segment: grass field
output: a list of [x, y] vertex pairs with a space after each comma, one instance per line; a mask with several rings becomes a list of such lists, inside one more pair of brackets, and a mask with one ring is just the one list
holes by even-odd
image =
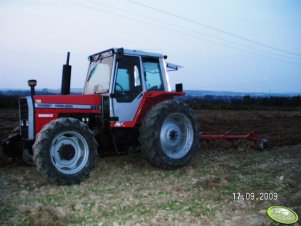
[[[251, 144], [218, 142], [213, 144], [203, 144], [192, 163], [188, 166], [174, 171], [165, 171], [154, 168], [138, 154], [133, 154], [100, 158], [96, 168], [92, 173], [89, 179], [79, 185], [69, 186], [57, 186], [49, 184], [45, 179], [41, 177], [34, 167], [23, 166], [17, 161], [0, 168], [0, 224], [8, 225], [159, 225], [276, 225], [265, 214], [266, 209], [272, 205], [282, 205], [293, 208], [301, 217], [301, 142], [299, 138], [300, 134], [293, 135], [298, 128], [301, 113], [295, 112], [272, 113], [266, 112], [254, 112], [210, 111], [201, 111], [197, 113], [204, 119], [225, 129], [232, 128], [246, 132], [256, 127], [266, 137], [275, 142], [267, 152], [260, 152], [253, 148]], [[233, 193], [254, 193], [254, 200], [234, 200]], [[260, 200], [261, 194], [272, 193], [272, 199], [277, 194], [277, 200]], [[14, 123], [6, 124], [2, 121], [5, 116], [0, 121], [8, 131]], [[15, 116], [13, 112], [5, 115], [11, 119]], [[290, 131], [289, 135], [283, 135]], [[269, 129], [271, 125], [275, 127]]]

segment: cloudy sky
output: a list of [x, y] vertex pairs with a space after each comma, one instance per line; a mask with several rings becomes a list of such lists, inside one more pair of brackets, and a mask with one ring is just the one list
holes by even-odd
[[229, 0], [225, 1], [217, 0], [164, 0], [113, 0], [109, 1], [101, 0], [0, 0], [0, 89], [9, 88], [26, 88], [27, 80], [33, 78], [38, 80], [38, 88], [60, 88], [62, 64], [65, 63], [67, 50], [71, 52], [72, 75], [72, 88], [83, 88], [88, 65], [87, 57], [91, 54], [113, 47], [121, 47], [162, 53], [168, 55], [168, 61], [184, 66], [184, 68], [171, 74], [171, 80], [175, 83], [183, 82], [186, 89], [262, 92], [301, 92], [301, 0]]

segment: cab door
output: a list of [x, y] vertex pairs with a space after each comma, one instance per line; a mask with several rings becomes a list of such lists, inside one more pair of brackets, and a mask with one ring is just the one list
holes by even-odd
[[119, 121], [124, 122], [133, 121], [136, 112], [140, 104], [143, 94], [143, 85], [141, 77], [141, 69], [140, 58], [136, 56], [131, 56], [123, 55], [117, 58], [115, 66], [115, 73], [113, 86], [112, 99], [112, 109], [113, 117], [117, 117]]

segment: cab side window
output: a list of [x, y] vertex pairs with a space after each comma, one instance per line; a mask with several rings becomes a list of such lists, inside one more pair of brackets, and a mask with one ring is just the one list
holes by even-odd
[[141, 76], [140, 71], [140, 62], [138, 57], [124, 56], [122, 56], [122, 57], [118, 59], [117, 72], [114, 88], [114, 92], [116, 95], [116, 100], [119, 102], [130, 102], [134, 100], [136, 96], [142, 92]]
[[159, 59], [157, 58], [142, 58], [144, 73], [145, 80], [146, 84], [146, 89], [149, 91], [164, 91], [164, 85], [160, 68]]

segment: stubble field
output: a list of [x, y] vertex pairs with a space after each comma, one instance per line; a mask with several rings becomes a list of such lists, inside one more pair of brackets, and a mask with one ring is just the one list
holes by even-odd
[[[199, 151], [190, 165], [181, 169], [173, 171], [160, 170], [153, 167], [141, 157], [139, 153], [120, 156], [113, 156], [100, 158], [96, 167], [89, 179], [79, 185], [67, 186], [58, 186], [50, 184], [43, 178], [39, 174], [34, 167], [26, 167], [18, 161], [10, 162], [0, 154], [1, 165], [0, 172], [0, 224], [8, 225], [161, 225], [276, 225], [266, 216], [265, 211], [270, 205], [284, 205], [292, 208], [301, 216], [301, 111], [208, 111], [204, 110], [197, 112], [199, 119], [208, 121], [214, 126], [237, 133], [247, 133], [254, 130], [268, 140], [270, 148], [264, 152], [259, 152], [251, 142], [238, 142], [230, 143], [226, 142], [202, 143]], [[1, 138], [17, 125], [17, 112], [13, 110], [1, 110], [0, 116]], [[238, 192], [244, 193], [254, 193], [255, 200], [234, 200], [233, 194]], [[267, 193], [277, 194], [277, 200], [260, 200], [260, 195]]]

